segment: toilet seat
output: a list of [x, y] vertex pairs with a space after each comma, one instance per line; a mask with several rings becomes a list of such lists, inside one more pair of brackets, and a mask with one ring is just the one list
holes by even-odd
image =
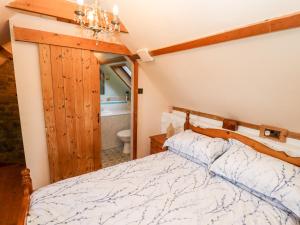
[[131, 150], [130, 142], [131, 138], [131, 130], [129, 129], [127, 130], [123, 130], [118, 132], [117, 135], [122, 142], [124, 143], [123, 152], [125, 154], [130, 154]]
[[129, 129], [127, 130], [123, 130], [118, 132], [117, 135], [121, 137], [130, 137], [131, 135], [131, 130]]

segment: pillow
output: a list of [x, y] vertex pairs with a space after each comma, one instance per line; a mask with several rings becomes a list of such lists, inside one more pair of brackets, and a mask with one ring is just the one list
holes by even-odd
[[258, 152], [246, 145], [235, 140], [230, 140], [231, 146], [228, 151], [215, 161], [210, 168], [210, 171], [236, 184], [242, 188], [250, 190], [254, 192], [259, 196], [264, 196], [275, 206], [281, 205], [289, 211], [300, 217], [300, 168], [291, 164]]
[[227, 150], [228, 142], [223, 139], [219, 138], [211, 138], [207, 136], [196, 133], [190, 130], [186, 130], [175, 135], [170, 138], [165, 142], [164, 147], [168, 147], [169, 150], [186, 158], [198, 164], [201, 164], [206, 166], [210, 166], [213, 161]]

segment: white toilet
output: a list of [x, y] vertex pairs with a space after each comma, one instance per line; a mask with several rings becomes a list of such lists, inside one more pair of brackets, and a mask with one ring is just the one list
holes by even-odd
[[124, 143], [123, 152], [125, 154], [129, 154], [130, 152], [130, 148], [131, 134], [131, 130], [129, 129], [127, 130], [123, 130], [118, 132], [117, 135], [120, 140]]

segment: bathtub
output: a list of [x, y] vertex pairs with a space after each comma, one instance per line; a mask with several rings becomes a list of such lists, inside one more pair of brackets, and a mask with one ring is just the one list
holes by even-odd
[[129, 114], [131, 113], [130, 106], [130, 102], [123, 102], [119, 103], [113, 102], [101, 102], [101, 117], [104, 116], [111, 116], [124, 115]]
[[114, 103], [108, 102], [101, 103], [101, 112], [100, 116], [101, 126], [101, 136], [102, 150], [105, 150], [123, 146], [123, 144], [116, 134], [120, 131], [130, 129], [131, 123], [131, 119], [130, 102], [120, 103], [112, 102]]
[[112, 116], [123, 115], [132, 113], [129, 111], [131, 110], [125, 109], [117, 109], [113, 110], [102, 110], [101, 113], [101, 117]]

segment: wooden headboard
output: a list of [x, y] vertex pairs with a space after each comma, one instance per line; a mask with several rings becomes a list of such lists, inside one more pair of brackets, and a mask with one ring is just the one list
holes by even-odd
[[219, 129], [204, 128], [193, 126], [190, 122], [190, 111], [186, 111], [186, 118], [185, 122], [184, 127], [185, 130], [190, 129], [195, 132], [211, 137], [213, 137], [222, 138], [227, 140], [231, 138], [231, 139], [235, 139], [249, 146], [257, 151], [279, 159], [300, 167], [300, 157], [292, 157], [288, 156], [285, 152], [277, 151], [265, 145], [246, 136], [237, 133], [232, 131]]

